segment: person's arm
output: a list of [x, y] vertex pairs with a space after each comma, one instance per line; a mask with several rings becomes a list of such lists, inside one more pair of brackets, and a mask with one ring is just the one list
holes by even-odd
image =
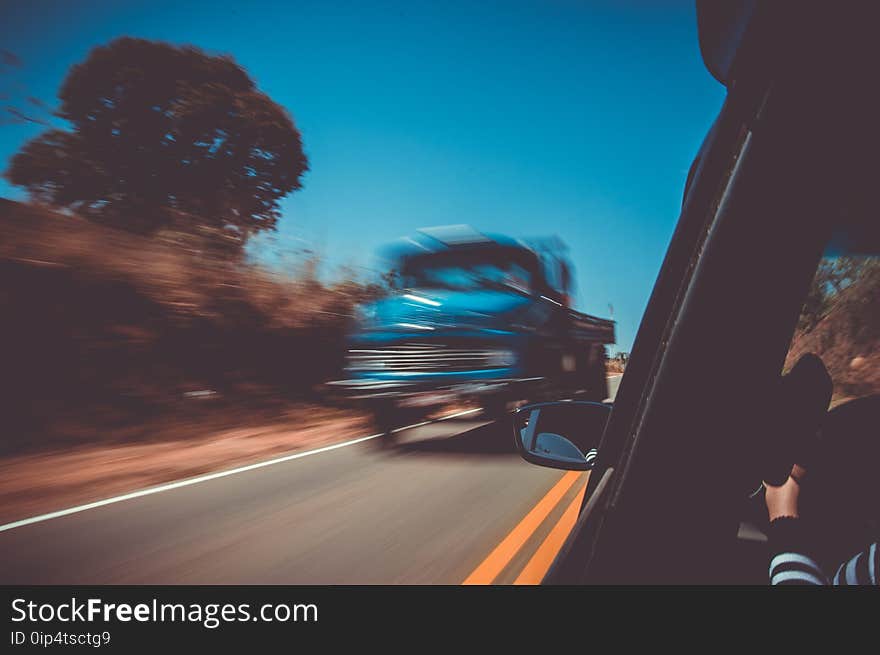
[[768, 531], [768, 539], [770, 546], [769, 576], [771, 585], [828, 585], [830, 581], [822, 569], [809, 545], [811, 541], [806, 527], [801, 519], [796, 517], [779, 517], [771, 522]]
[[826, 585], [830, 582], [818, 562], [811, 544], [816, 542], [810, 536], [808, 528], [800, 517], [798, 507], [801, 481], [805, 475], [805, 469], [795, 465], [790, 476], [782, 486], [775, 486], [765, 483], [765, 498], [770, 522], [767, 535], [770, 549], [769, 577], [771, 585]]
[[598, 452], [597, 448], [592, 448], [585, 454], [585, 458], [588, 463], [593, 464], [598, 456]]
[[863, 551], [854, 556], [839, 567], [833, 579], [833, 585], [878, 585], [878, 576], [880, 576], [880, 547], [876, 541]]
[[816, 543], [814, 536], [799, 515], [798, 501], [801, 483], [807, 473], [802, 467], [795, 465], [791, 475], [783, 485], [775, 486], [765, 483], [765, 500], [770, 521], [768, 536], [770, 551], [769, 577], [771, 585], [877, 585], [880, 577], [880, 545], [875, 542], [839, 566], [831, 581], [824, 573], [815, 556], [812, 544]]

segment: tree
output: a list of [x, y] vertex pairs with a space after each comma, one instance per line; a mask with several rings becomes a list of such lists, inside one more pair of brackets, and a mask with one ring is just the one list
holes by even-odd
[[868, 284], [864, 281], [870, 275], [875, 275], [875, 266], [869, 258], [841, 256], [824, 258], [820, 261], [803, 306], [799, 320], [798, 328], [806, 332], [810, 331], [822, 320], [841, 297], [842, 293], [855, 283]]
[[26, 144], [13, 158], [6, 176], [11, 183], [25, 187], [39, 201], [71, 209], [93, 219], [137, 232], [150, 233], [182, 215], [202, 226], [234, 232], [239, 244], [256, 231], [274, 228], [279, 214], [279, 199], [301, 187], [301, 176], [309, 169], [299, 133], [287, 111], [259, 90], [246, 71], [228, 56], [210, 56], [196, 48], [125, 37], [93, 50], [85, 61], [72, 67], [61, 87], [59, 116], [70, 123], [72, 131], [51, 129]]

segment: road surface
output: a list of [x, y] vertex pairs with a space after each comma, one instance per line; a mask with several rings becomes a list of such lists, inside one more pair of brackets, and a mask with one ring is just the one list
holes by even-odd
[[[371, 440], [116, 502], [0, 531], [0, 584], [433, 584], [538, 582], [571, 525], [588, 474], [556, 471], [523, 463], [514, 450], [509, 426], [473, 419], [471, 414], [401, 431], [397, 448], [384, 452]], [[612, 396], [620, 378], [611, 378]]]

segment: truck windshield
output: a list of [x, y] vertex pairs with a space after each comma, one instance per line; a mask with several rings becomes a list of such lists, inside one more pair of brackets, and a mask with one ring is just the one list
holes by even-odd
[[422, 288], [441, 288], [457, 290], [505, 289], [528, 293], [531, 285], [531, 273], [519, 262], [498, 260], [488, 261], [471, 257], [460, 257], [456, 258], [427, 256], [409, 262], [402, 274], [402, 281], [405, 287]]

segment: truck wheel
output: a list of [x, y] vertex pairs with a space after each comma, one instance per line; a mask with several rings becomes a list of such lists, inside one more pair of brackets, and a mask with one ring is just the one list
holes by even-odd
[[382, 401], [374, 404], [371, 408], [375, 426], [382, 436], [378, 437], [378, 446], [384, 448], [393, 446], [396, 440], [396, 434], [394, 431], [398, 424], [397, 407], [393, 401]]
[[482, 402], [482, 412], [483, 416], [492, 420], [499, 420], [505, 417], [507, 413], [507, 396], [491, 396], [486, 398]]
[[587, 390], [586, 399], [595, 402], [601, 402], [609, 397], [607, 374], [607, 356], [605, 348], [603, 347], [597, 360], [588, 371], [587, 376]]

